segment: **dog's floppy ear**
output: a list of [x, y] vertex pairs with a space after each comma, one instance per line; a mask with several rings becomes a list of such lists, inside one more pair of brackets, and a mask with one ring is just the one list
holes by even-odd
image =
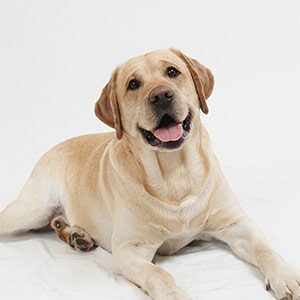
[[189, 57], [180, 51], [176, 49], [171, 48], [170, 50], [183, 60], [186, 64], [188, 68], [193, 79], [194, 84], [197, 92], [201, 109], [203, 113], [207, 114], [209, 110], [206, 101], [211, 94], [214, 86], [214, 78], [210, 70], [201, 64], [196, 60]]
[[122, 128], [120, 114], [117, 97], [116, 90], [116, 86], [117, 70], [112, 75], [109, 81], [103, 89], [99, 99], [98, 100], [95, 105], [95, 113], [98, 118], [106, 124], [111, 127], [116, 129], [116, 135], [118, 139], [121, 139], [123, 133]]

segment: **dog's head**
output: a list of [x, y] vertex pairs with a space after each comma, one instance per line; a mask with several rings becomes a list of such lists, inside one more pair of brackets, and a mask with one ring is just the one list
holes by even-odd
[[203, 113], [208, 114], [208, 108], [206, 102], [212, 91], [214, 83], [213, 76], [209, 70], [198, 62], [175, 49], [170, 49], [151, 52], [134, 58], [121, 65], [114, 71], [110, 80], [104, 88], [100, 97], [95, 106], [95, 112], [98, 118], [111, 127], [116, 129], [117, 138], [121, 139], [124, 132], [133, 137], [140, 138], [145, 144], [154, 149], [161, 150], [167, 150], [178, 149], [188, 137], [194, 121], [198, 116], [200, 107]]

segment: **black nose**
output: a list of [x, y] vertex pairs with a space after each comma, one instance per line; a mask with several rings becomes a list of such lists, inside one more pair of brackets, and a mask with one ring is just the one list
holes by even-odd
[[161, 109], [165, 109], [169, 107], [171, 105], [170, 104], [174, 98], [174, 94], [172, 90], [169, 88], [165, 86], [158, 86], [151, 91], [149, 96], [149, 100], [153, 107]]

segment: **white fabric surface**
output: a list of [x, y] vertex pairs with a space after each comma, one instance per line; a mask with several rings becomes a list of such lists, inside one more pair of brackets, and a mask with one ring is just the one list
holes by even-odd
[[[52, 299], [58, 300], [87, 298], [92, 299], [149, 299], [139, 289], [121, 277], [112, 274], [112, 258], [110, 254], [98, 247], [95, 251], [88, 253], [78, 253], [59, 240], [54, 233], [29, 233], [10, 237], [0, 237], [0, 299], [29, 299], [33, 300]], [[262, 228], [266, 234], [269, 241], [282, 255], [287, 261], [296, 266], [300, 266], [299, 219], [299, 200], [300, 192], [299, 169], [294, 168], [285, 169], [285, 173], [271, 168], [267, 170], [257, 167], [245, 167], [245, 170], [227, 168], [225, 173], [236, 191], [244, 208]], [[203, 242], [199, 242], [198, 245], [190, 246], [170, 257], [157, 257], [157, 264], [171, 272], [178, 284], [188, 292], [195, 299], [237, 299], [258, 299], [263, 300], [274, 299], [272, 295], [264, 290], [264, 278], [257, 269], [239, 260], [224, 244]]]

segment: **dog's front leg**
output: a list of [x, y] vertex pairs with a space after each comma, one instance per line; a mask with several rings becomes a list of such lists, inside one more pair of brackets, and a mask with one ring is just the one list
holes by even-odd
[[233, 224], [221, 230], [211, 233], [215, 237], [223, 241], [229, 245], [235, 254], [239, 256], [242, 259], [258, 267], [266, 277], [267, 289], [271, 288], [274, 292], [276, 297], [279, 299], [287, 299], [300, 300], [300, 273], [296, 271], [286, 264], [278, 254], [268, 246], [262, 233], [252, 221], [248, 217], [243, 217]]
[[120, 274], [127, 279], [135, 284], [148, 293], [151, 298], [157, 300], [190, 300], [191, 298], [182, 290], [177, 286], [173, 277], [165, 270], [155, 265], [151, 262], [157, 249], [154, 245], [149, 244], [145, 242], [135, 241], [128, 241], [118, 246], [113, 249], [113, 254], [114, 268], [116, 273]]

